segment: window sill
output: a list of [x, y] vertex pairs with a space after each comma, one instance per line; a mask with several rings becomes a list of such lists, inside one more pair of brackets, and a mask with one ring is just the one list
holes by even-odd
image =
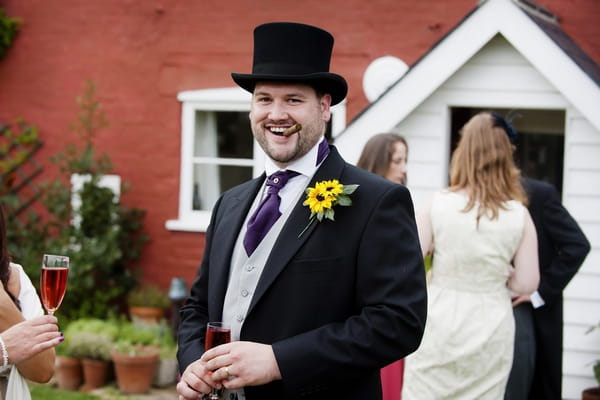
[[205, 232], [209, 224], [211, 215], [210, 211], [204, 211], [202, 212], [197, 212], [198, 215], [190, 216], [183, 219], [169, 220], [166, 221], [165, 226], [167, 230], [174, 231], [199, 232]]

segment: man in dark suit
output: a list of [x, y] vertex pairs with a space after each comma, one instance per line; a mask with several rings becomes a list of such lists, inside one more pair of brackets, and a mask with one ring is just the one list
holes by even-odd
[[[514, 358], [505, 396], [505, 400], [560, 400], [562, 395], [563, 309], [563, 291], [583, 262], [590, 249], [590, 245], [580, 227], [561, 203], [557, 190], [550, 184], [538, 180], [523, 178], [523, 185], [528, 195], [529, 203], [528, 207], [537, 231], [540, 272], [540, 284], [537, 291], [529, 296], [519, 296], [512, 299], [516, 325]], [[517, 134], [510, 125], [506, 130], [512, 143], [516, 144]]]
[[[215, 387], [225, 387], [224, 399], [381, 399], [380, 368], [413, 352], [420, 343], [426, 319], [426, 293], [424, 269], [410, 194], [406, 188], [348, 164], [324, 138], [331, 106], [343, 100], [348, 90], [344, 77], [328, 72], [334, 38], [329, 33], [313, 26], [293, 23], [268, 23], [257, 27], [254, 32], [253, 74], [232, 74], [234, 81], [252, 94], [250, 121], [254, 137], [266, 153], [265, 174], [223, 193], [214, 208], [199, 274], [181, 311], [178, 358], [182, 375], [177, 387], [181, 399], [193, 399]], [[208, 321], [224, 321], [232, 327], [232, 342], [204, 351], [205, 328]], [[263, 239], [255, 240], [254, 227], [264, 206], [276, 198], [279, 217]], [[283, 132], [299, 124], [299, 131], [288, 135]], [[283, 187], [274, 196], [271, 187], [276, 184]], [[282, 171], [294, 171], [291, 177], [283, 178]]]

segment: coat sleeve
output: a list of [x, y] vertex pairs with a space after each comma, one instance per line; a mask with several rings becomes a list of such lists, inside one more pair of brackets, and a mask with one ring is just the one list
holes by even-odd
[[541, 271], [541, 278], [538, 292], [547, 304], [557, 299], [562, 298], [562, 292], [583, 263], [590, 249], [590, 243], [577, 223], [561, 203], [556, 189], [550, 185], [539, 185], [537, 196], [540, 203], [538, 212], [541, 217], [535, 222], [538, 231]]

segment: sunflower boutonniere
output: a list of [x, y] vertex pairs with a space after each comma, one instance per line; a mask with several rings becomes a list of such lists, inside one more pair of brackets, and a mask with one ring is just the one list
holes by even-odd
[[306, 189], [306, 198], [302, 205], [308, 206], [311, 212], [308, 225], [304, 229], [298, 236], [299, 237], [306, 231], [315, 220], [320, 222], [324, 219], [329, 219], [334, 221], [334, 212], [333, 207], [337, 205], [344, 206], [348, 206], [352, 205], [352, 201], [349, 195], [353, 193], [358, 188], [359, 184], [343, 185], [336, 179], [332, 180], [317, 182], [314, 187], [310, 187]]

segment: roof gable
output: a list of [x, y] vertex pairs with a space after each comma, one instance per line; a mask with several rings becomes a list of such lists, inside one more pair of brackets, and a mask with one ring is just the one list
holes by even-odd
[[[579, 52], [575, 58], [574, 53], [560, 46], [568, 43], [571, 50], [575, 43], [565, 40], [566, 36], [556, 26], [551, 30], [537, 18], [531, 17], [512, 0], [487, 0], [473, 11], [452, 31], [435, 46], [401, 78], [351, 122], [346, 129], [335, 141], [341, 145], [364, 132], [379, 132], [391, 130], [429, 96], [491, 40], [495, 35], [500, 34], [519, 52], [575, 107], [589, 120], [596, 129], [600, 130], [600, 114], [596, 112], [600, 104], [600, 87], [593, 77], [597, 74], [598, 66], [592, 63], [592, 74], [583, 69], [585, 65], [580, 61], [587, 59]], [[380, 118], [384, 115], [393, 117]]]

